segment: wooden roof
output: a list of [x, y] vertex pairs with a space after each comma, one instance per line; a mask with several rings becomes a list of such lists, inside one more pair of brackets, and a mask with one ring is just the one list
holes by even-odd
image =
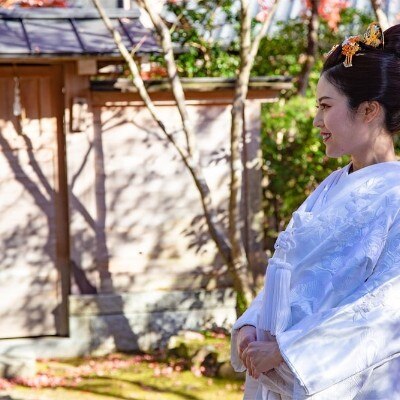
[[[180, 78], [181, 82], [184, 89], [199, 92], [206, 92], [222, 90], [233, 90], [235, 87], [236, 78], [198, 77], [200, 78]], [[249, 83], [249, 88], [253, 90], [262, 90], [269, 89], [277, 91], [293, 89], [293, 81], [292, 77], [276, 76], [268, 76], [266, 77], [251, 77]], [[124, 78], [120, 78], [115, 81], [109, 80], [91, 81], [91, 89], [95, 91], [114, 91], [119, 90], [123, 92], [137, 92], [137, 88], [133, 84], [131, 79]], [[171, 91], [170, 83], [168, 79], [153, 79], [145, 82], [148, 92]]]
[[[44, 9], [31, 9], [0, 9], [0, 58], [4, 58], [20, 56], [24, 57], [28, 56], [35, 57], [41, 56], [90, 55], [119, 55], [119, 52], [109, 32], [95, 9], [62, 8]], [[145, 38], [137, 52], [144, 53], [157, 51], [158, 47], [152, 32], [141, 25], [138, 10], [112, 9], [114, 10], [106, 10], [114, 25], [119, 32], [125, 45], [130, 49], [136, 46]]]
[[[187, 103], [202, 104], [224, 105], [232, 104], [234, 96], [235, 82], [235, 78], [181, 78], [183, 88], [185, 92], [185, 96]], [[121, 78], [116, 81], [91, 81], [91, 88], [93, 105], [100, 106], [115, 103], [135, 104], [137, 102], [143, 104], [136, 88], [130, 80]], [[290, 77], [274, 76], [268, 77], [259, 77], [250, 79], [248, 94], [247, 99], [257, 99], [263, 101], [273, 101], [277, 99], [280, 93], [284, 92], [293, 88], [293, 83]], [[147, 89], [153, 101], [162, 103], [169, 102], [175, 103], [169, 82], [167, 79], [144, 81]]]

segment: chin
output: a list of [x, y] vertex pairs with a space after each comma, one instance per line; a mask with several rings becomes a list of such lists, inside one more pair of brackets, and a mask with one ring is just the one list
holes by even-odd
[[325, 153], [327, 157], [332, 158], [339, 158], [345, 155], [343, 154], [345, 153], [337, 151], [326, 148]]

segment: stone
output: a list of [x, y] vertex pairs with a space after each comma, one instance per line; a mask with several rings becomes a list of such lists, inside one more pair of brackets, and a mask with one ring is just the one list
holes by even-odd
[[0, 376], [8, 379], [17, 377], [24, 378], [32, 378], [36, 373], [36, 359], [29, 354], [24, 355], [12, 354], [0, 355]]
[[235, 372], [230, 362], [228, 361], [220, 364], [217, 372], [217, 376], [221, 378], [232, 380], [232, 379], [237, 380], [244, 380], [245, 378], [245, 372]]
[[167, 355], [186, 359], [190, 357], [189, 355], [189, 351], [188, 344], [183, 341], [181, 337], [175, 335], [170, 337], [166, 345]]
[[114, 338], [110, 336], [99, 343], [97, 347], [92, 350], [90, 354], [95, 357], [101, 357], [109, 354], [115, 351], [116, 349]]
[[[205, 341], [204, 336], [196, 331], [219, 327], [230, 328], [236, 320], [235, 304], [237, 300], [233, 290], [229, 288], [212, 291], [201, 290], [191, 291], [182, 290], [92, 295], [70, 295], [69, 337], [49, 337], [4, 339], [0, 341], [0, 355], [7, 355], [18, 347], [18, 352], [24, 357], [25, 353], [31, 351], [38, 358], [74, 357], [91, 354], [101, 355], [115, 351], [131, 352], [136, 351], [148, 352], [165, 349], [169, 338], [174, 335], [178, 336], [182, 335], [182, 341], [188, 339], [188, 349], [180, 348], [178, 354], [186, 353], [190, 361]], [[3, 374], [6, 369], [2, 364], [0, 373]]]
[[214, 346], [210, 345], [206, 345], [201, 347], [192, 359], [192, 366], [196, 369], [201, 371], [202, 375], [210, 377], [215, 377], [218, 369], [218, 353]]
[[178, 334], [181, 337], [185, 340], [190, 341], [196, 340], [197, 341], [204, 341], [205, 339], [204, 335], [200, 333], [195, 331], [186, 330], [184, 331], [179, 331]]
[[199, 366], [203, 365], [207, 358], [209, 360], [215, 356], [215, 361], [217, 361], [218, 354], [214, 346], [208, 345], [201, 347], [196, 353], [192, 359], [192, 364], [196, 366]]
[[180, 330], [177, 335], [173, 335], [168, 339], [166, 347], [168, 355], [186, 359], [190, 361], [196, 354], [201, 346], [205, 339], [204, 335], [198, 332], [189, 330]]

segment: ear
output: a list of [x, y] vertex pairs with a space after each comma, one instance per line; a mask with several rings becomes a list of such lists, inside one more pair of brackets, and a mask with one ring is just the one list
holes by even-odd
[[379, 102], [375, 101], [366, 101], [361, 104], [359, 109], [360, 113], [360, 114], [363, 118], [364, 122], [369, 123], [370, 123], [375, 120], [381, 115], [383, 110], [382, 107]]

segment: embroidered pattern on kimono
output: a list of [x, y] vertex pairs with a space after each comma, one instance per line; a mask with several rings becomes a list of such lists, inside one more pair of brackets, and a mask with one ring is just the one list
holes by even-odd
[[[234, 350], [235, 330], [244, 324], [256, 325], [258, 330], [268, 330], [275, 334], [285, 363], [275, 371], [282, 380], [287, 371], [293, 374], [293, 390], [292, 399], [352, 399], [364, 392], [366, 384], [377, 370], [383, 371], [400, 353], [400, 226], [400, 162], [390, 162], [377, 164], [361, 169], [342, 179], [345, 169], [333, 173], [325, 180], [294, 214], [286, 230], [278, 236], [274, 256], [270, 259], [267, 270], [265, 288], [257, 297], [249, 309], [233, 327], [232, 362], [236, 369], [244, 369]], [[274, 385], [259, 381], [258, 397], [269, 390], [284, 399], [288, 391], [280, 392]], [[400, 399], [400, 386], [397, 393]], [[277, 281], [281, 288], [276, 288]]]

